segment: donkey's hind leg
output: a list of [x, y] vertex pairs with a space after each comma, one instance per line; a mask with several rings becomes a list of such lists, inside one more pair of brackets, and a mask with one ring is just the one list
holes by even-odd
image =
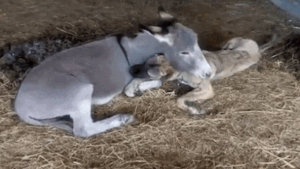
[[123, 125], [128, 124], [134, 121], [135, 120], [133, 116], [134, 115], [124, 114], [118, 114], [106, 119], [95, 122], [93, 122], [91, 115], [92, 97], [93, 89], [93, 85], [89, 85], [82, 88], [77, 95], [81, 96], [76, 107], [76, 109], [71, 115], [72, 120], [73, 118], [73, 133], [75, 136], [84, 137], [88, 137], [94, 135], [99, 134], [114, 128], [119, 127]]
[[75, 136], [83, 137], [87, 137], [102, 133], [115, 128], [120, 127], [124, 125], [128, 124], [135, 121], [135, 117], [134, 119], [133, 115], [127, 114], [118, 114], [113, 116], [106, 119], [95, 122], [93, 122], [91, 117], [87, 117], [87, 114], [81, 114], [85, 117], [79, 118], [77, 118], [73, 119], [74, 123], [74, 125], [73, 132]]

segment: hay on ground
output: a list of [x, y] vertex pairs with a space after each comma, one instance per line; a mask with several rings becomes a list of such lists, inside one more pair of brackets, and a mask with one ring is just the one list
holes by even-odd
[[295, 77], [285, 72], [279, 71], [275, 64], [266, 64], [262, 72], [250, 69], [235, 76], [218, 81], [213, 84], [217, 96], [203, 104], [205, 109], [214, 109], [214, 113], [203, 118], [190, 117], [174, 105], [176, 97], [173, 92], [167, 92], [161, 89], [145, 93], [142, 97], [130, 99], [123, 97], [118, 98], [110, 104], [97, 109], [97, 113], [108, 112], [129, 112], [133, 110], [134, 115], [140, 120], [139, 124], [122, 128], [88, 139], [75, 138], [62, 131], [44, 127], [30, 126], [19, 121], [11, 107], [11, 101], [16, 91], [16, 85], [12, 85], [10, 81], [1, 73], [0, 124], [0, 163], [3, 168], [261, 168], [300, 168], [300, 131], [299, 127], [300, 119], [300, 97], [299, 82], [295, 80]]

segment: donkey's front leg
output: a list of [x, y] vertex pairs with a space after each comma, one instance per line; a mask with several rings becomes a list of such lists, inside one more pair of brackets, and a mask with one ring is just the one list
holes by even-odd
[[182, 96], [177, 99], [177, 106], [182, 109], [191, 113], [192, 114], [203, 114], [206, 112], [199, 112], [196, 107], [186, 105], [186, 101], [192, 102], [193, 101], [199, 101], [203, 102], [203, 101], [211, 98], [214, 97], [214, 92], [211, 84], [209, 80], [205, 80], [199, 87], [188, 93]]

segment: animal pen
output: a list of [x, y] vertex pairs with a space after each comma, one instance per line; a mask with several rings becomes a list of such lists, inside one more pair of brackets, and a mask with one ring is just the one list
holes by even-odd
[[[217, 1], [211, 0], [151, 0], [138, 1], [130, 0], [82, 0], [15, 0], [0, 2], [0, 55], [1, 59], [0, 86], [0, 168], [143, 168], [184, 168], [188, 169], [197, 168], [300, 168], [300, 62], [300, 23], [299, 18], [300, 2], [296, 0], [262, 0], [258, 1], [240, 0]], [[131, 98], [120, 96], [105, 105], [95, 107], [94, 117], [100, 118], [118, 112], [132, 113], [140, 122], [110, 131], [97, 136], [86, 138], [79, 138], [57, 129], [30, 125], [20, 121], [13, 108], [14, 99], [21, 81], [28, 71], [46, 58], [60, 51], [108, 36], [121, 33], [130, 34], [137, 32], [138, 24], [151, 25], [156, 23], [158, 6], [162, 6], [182, 23], [191, 28], [198, 34], [199, 45], [203, 50], [216, 51], [229, 39], [238, 36], [255, 40], [260, 44], [267, 43], [275, 32], [281, 37], [274, 46], [265, 52], [257, 69], [250, 68], [233, 76], [212, 82], [215, 93], [215, 97], [199, 105], [209, 113], [203, 116], [191, 116], [175, 106], [176, 94], [173, 83], [165, 83], [161, 88], [145, 92], [142, 96]]]

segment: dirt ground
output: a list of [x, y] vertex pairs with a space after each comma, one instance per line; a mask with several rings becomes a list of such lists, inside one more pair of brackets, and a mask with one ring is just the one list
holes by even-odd
[[[210, 109], [212, 113], [204, 117], [198, 118], [189, 116], [175, 106], [176, 94], [166, 86], [167, 90], [162, 89], [150, 91], [139, 97], [131, 99], [124, 97], [119, 97], [108, 105], [99, 107], [96, 111], [99, 115], [105, 112], [131, 112], [140, 120], [139, 124], [114, 130], [105, 134], [87, 139], [75, 138], [62, 131], [44, 127], [38, 127], [25, 124], [20, 121], [13, 110], [12, 105], [20, 80], [15, 71], [13, 77], [10, 70], [0, 71], [0, 168], [127, 168], [278, 168], [300, 168], [300, 84], [294, 71], [299, 68], [299, 61], [293, 57], [300, 50], [289, 50], [279, 45], [275, 51], [265, 54], [261, 70], [250, 69], [226, 79], [220, 80], [213, 84], [216, 96], [203, 104], [203, 108]], [[38, 40], [45, 41], [60, 39], [69, 40], [72, 46], [88, 42], [97, 38], [118, 33], [135, 32], [139, 22], [148, 25], [156, 22], [158, 5], [163, 5], [166, 10], [177, 17], [182, 23], [192, 28], [198, 33], [200, 48], [208, 50], [217, 50], [227, 40], [232, 37], [241, 36], [254, 39], [260, 44], [267, 42], [276, 29], [282, 35], [298, 29], [299, 21], [287, 15], [267, 0], [233, 0], [227, 1], [201, 0], [166, 0], [162, 1], [154, 0], [137, 1], [131, 0], [105, 0], [101, 1], [91, 0], [16, 0], [0, 2], [0, 51], [1, 57], [10, 46]]]

